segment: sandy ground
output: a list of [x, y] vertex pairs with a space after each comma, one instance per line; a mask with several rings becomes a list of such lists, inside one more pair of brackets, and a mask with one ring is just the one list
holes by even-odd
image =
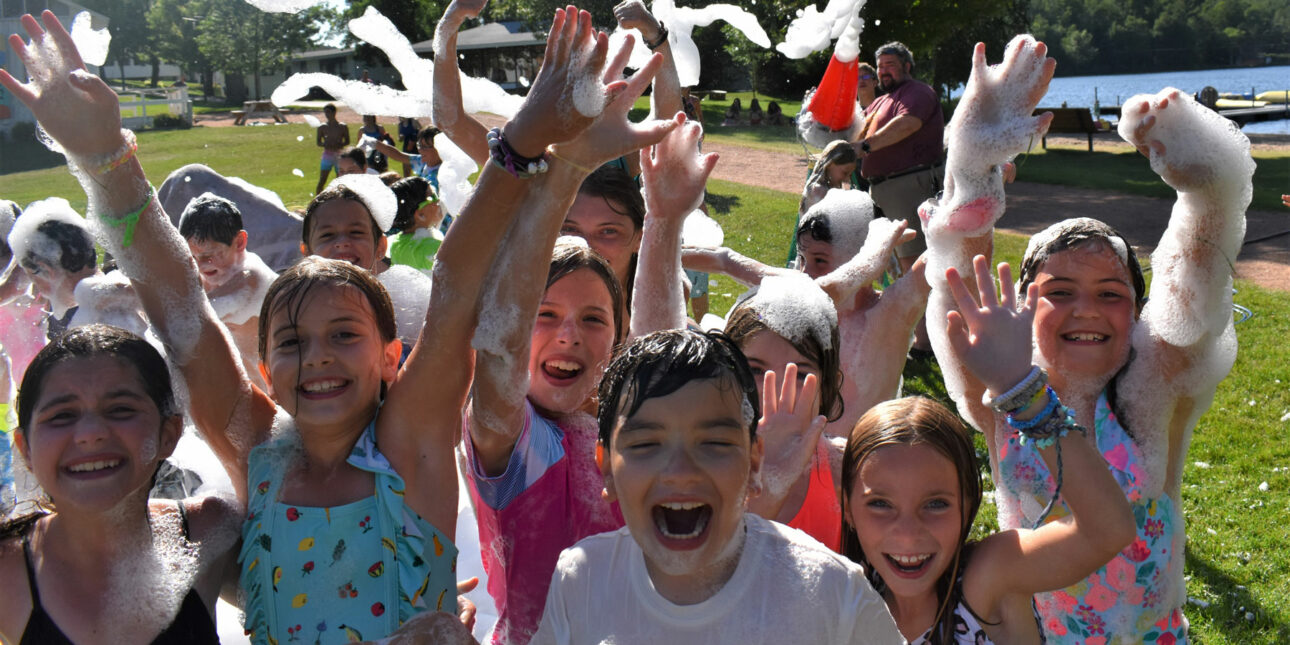
[[[1133, 243], [1139, 254], [1149, 254], [1154, 248], [1167, 224], [1173, 201], [1104, 191], [1024, 182], [1024, 171], [1020, 181], [1008, 187], [1008, 211], [998, 226], [1001, 230], [1030, 235], [1061, 219], [1083, 216], [1096, 217], [1117, 228]], [[1236, 275], [1268, 288], [1290, 291], [1290, 209], [1283, 211], [1247, 211], [1246, 243], [1236, 261]], [[718, 143], [705, 142], [704, 150], [722, 154], [713, 176], [719, 179], [799, 194], [808, 169], [805, 156]], [[1290, 135], [1251, 135], [1254, 150], [1290, 150]], [[1112, 132], [1095, 135], [1094, 150], [1128, 150], [1129, 146]], [[228, 115], [198, 115], [197, 126], [232, 126], [233, 117]], [[1086, 145], [1086, 138], [1054, 136], [1048, 139], [1050, 145]], [[342, 107], [338, 114], [338, 120], [353, 125], [361, 124], [360, 116]], [[291, 111], [285, 114], [291, 123], [304, 123], [303, 111]], [[482, 120], [490, 126], [503, 123], [499, 117], [486, 116]], [[397, 120], [381, 118], [393, 136]], [[321, 112], [311, 113], [321, 119]]]

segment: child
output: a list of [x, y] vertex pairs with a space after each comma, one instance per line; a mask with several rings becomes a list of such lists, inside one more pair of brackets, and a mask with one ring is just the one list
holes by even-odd
[[[397, 132], [400, 142], [400, 150], [406, 154], [414, 154], [417, 150], [417, 137], [421, 127], [420, 123], [414, 118], [410, 117], [400, 117]], [[402, 171], [402, 176], [410, 176], [412, 172], [410, 164], [404, 161]]]
[[378, 174], [375, 170], [368, 167], [366, 156], [362, 148], [356, 147], [348, 147], [339, 152], [336, 162], [337, 177], [359, 174]]
[[[1083, 218], [1059, 223], [1032, 238], [1021, 267], [1021, 289], [1037, 284], [1040, 300], [1031, 330], [1035, 361], [1047, 369], [1050, 386], [1071, 406], [1132, 506], [1138, 534], [1129, 547], [1088, 578], [1063, 590], [1035, 596], [1049, 642], [1078, 642], [1094, 637], [1113, 641], [1185, 641], [1186, 635], [1181, 477], [1191, 431], [1236, 357], [1231, 308], [1231, 263], [1241, 246], [1254, 166], [1247, 139], [1229, 123], [1173, 89], [1127, 100], [1119, 131], [1180, 194], [1168, 227], [1152, 258], [1153, 280], [1149, 299], [1136, 257], [1124, 238], [1102, 223]], [[987, 69], [982, 44], [975, 51], [972, 76], [951, 128], [946, 192], [942, 200], [923, 205], [937, 282], [928, 324], [947, 383], [962, 415], [984, 433], [998, 490], [1000, 526], [1007, 528], [1040, 525], [1068, 514], [1060, 469], [1054, 473], [997, 413], [980, 404], [988, 384], [961, 368], [962, 348], [952, 342], [961, 327], [951, 296], [956, 272], [966, 274], [969, 261], [982, 276], [988, 254], [993, 223], [1003, 211], [1002, 163], [1045, 129], [1051, 116], [1030, 116], [1053, 73], [1043, 45], [1019, 37], [1010, 44], [1003, 65]]]
[[320, 164], [320, 174], [316, 189], [315, 194], [321, 193], [327, 182], [329, 173], [335, 171], [339, 177], [340, 171], [337, 165], [341, 150], [350, 144], [350, 134], [347, 126], [336, 120], [337, 107], [329, 102], [323, 109], [326, 121], [316, 129], [316, 146], [324, 148]]
[[389, 245], [391, 261], [397, 265], [406, 265], [428, 273], [433, 268], [434, 256], [442, 242], [443, 236], [438, 226], [443, 217], [443, 212], [436, 193], [428, 181], [420, 177], [407, 177], [396, 182], [391, 188], [398, 200], [398, 209], [391, 230], [398, 231]]
[[[367, 140], [393, 146], [394, 142], [384, 127], [380, 125], [374, 115], [362, 115], [363, 124], [359, 131], [360, 142]], [[369, 150], [366, 159], [367, 167], [373, 169], [377, 174], [384, 173], [388, 168], [388, 157], [379, 150], [374, 148]]]
[[664, 331], [637, 339], [612, 362], [600, 387], [598, 462], [603, 474], [606, 497], [619, 501], [627, 527], [585, 539], [562, 553], [552, 581], [540, 630], [532, 643], [674, 642], [737, 643], [901, 643], [887, 609], [856, 566], [802, 534], [746, 512], [744, 500], [757, 494], [762, 448], [757, 436], [759, 426], [809, 423], [814, 411], [806, 396], [796, 400], [795, 383], [789, 384], [759, 422], [758, 394], [748, 365], [730, 340], [689, 331]]
[[440, 131], [431, 125], [421, 129], [416, 138], [416, 145], [414, 154], [399, 150], [389, 143], [376, 139], [367, 140], [376, 151], [387, 156], [393, 160], [410, 166], [413, 174], [427, 180], [437, 192], [439, 190], [438, 175], [442, 160], [435, 146], [434, 140]]
[[0, 640], [13, 643], [110, 642], [217, 643], [213, 608], [231, 569], [241, 511], [232, 500], [211, 497], [149, 502], [148, 495], [158, 469], [178, 441], [183, 428], [165, 361], [147, 341], [115, 327], [93, 325], [75, 329], [55, 339], [35, 357], [24, 377], [17, 403], [19, 427], [14, 434], [15, 451], [46, 495], [57, 502], [57, 511], [28, 515], [0, 526], [0, 577], [9, 582], [4, 603], [0, 603]]
[[33, 294], [44, 300], [48, 307], [46, 321], [47, 334], [50, 341], [67, 330], [77, 310], [76, 288], [83, 280], [98, 274], [97, 258], [94, 240], [83, 218], [74, 211], [64, 198], [49, 198], [29, 205], [23, 217], [18, 218], [8, 236], [8, 241], [13, 250], [14, 261], [27, 275], [32, 284]]
[[[456, 476], [452, 449], [470, 381], [470, 345], [480, 287], [512, 218], [537, 186], [492, 163], [481, 172], [478, 188], [437, 256], [436, 273], [453, 288], [436, 289], [426, 317], [434, 320], [434, 334], [424, 334], [400, 371], [392, 310], [382, 288], [365, 272], [343, 262], [307, 259], [283, 274], [271, 288], [260, 317], [262, 368], [272, 399], [246, 379], [200, 289], [197, 273], [180, 237], [149, 193], [143, 171], [120, 129], [119, 107], [111, 89], [85, 71], [70, 37], [50, 11], [42, 15], [48, 34], [29, 16], [22, 19], [34, 43], [17, 50], [35, 80], [25, 85], [0, 71], [0, 83], [32, 109], [49, 135], [62, 145], [85, 188], [106, 244], [135, 278], [148, 312], [190, 382], [194, 421], [232, 476], [240, 501], [249, 504], [241, 558], [248, 627], [256, 643], [290, 640], [302, 624], [316, 639], [328, 643], [386, 636], [417, 612], [454, 606], [452, 534], [457, 513]], [[553, 27], [547, 50], [547, 73], [539, 76], [530, 99], [505, 131], [519, 150], [530, 151], [578, 136], [593, 120], [554, 118], [575, 91], [601, 79], [601, 56], [568, 56], [573, 32]]]
[[217, 315], [229, 330], [248, 374], [258, 386], [265, 386], [258, 373], [258, 315], [269, 286], [277, 276], [256, 254], [247, 250], [248, 234], [242, 227], [241, 213], [233, 202], [210, 193], [206, 193], [191, 201], [181, 215], [178, 228], [197, 264], [203, 288]]
[[[1071, 585], [1101, 566], [1134, 539], [1133, 516], [1111, 473], [1052, 391], [1036, 380], [1031, 390], [993, 404], [1009, 412], [1008, 421], [1050, 468], [1062, 468], [1066, 483], [1061, 495], [1071, 514], [1067, 522], [1047, 524], [1035, 530], [1007, 530], [972, 543], [966, 542], [981, 500], [980, 477], [971, 440], [957, 419], [941, 405], [920, 396], [881, 403], [866, 413], [851, 432], [843, 464], [843, 501], [849, 522], [843, 541], [846, 555], [865, 565], [872, 582], [882, 591], [903, 635], [913, 643], [1042, 643], [1031, 600], [1033, 594]], [[963, 315], [955, 314], [950, 340], [969, 369], [994, 392], [1009, 392], [1024, 380], [1032, 351], [1027, 334], [1039, 299], [1032, 283], [1020, 308], [1014, 302], [1010, 271], [1001, 264], [999, 298], [983, 262], [979, 267], [980, 309], [957, 274], [950, 278], [950, 287]], [[1105, 584], [1119, 586], [1125, 581], [1108, 577]]]
[[45, 327], [45, 315], [38, 300], [29, 293], [29, 281], [26, 276], [26, 271], [20, 267], [7, 239], [16, 219], [22, 212], [15, 202], [4, 200], [0, 202], [0, 346], [8, 356], [10, 372], [15, 381], [21, 377], [30, 361], [46, 342]]

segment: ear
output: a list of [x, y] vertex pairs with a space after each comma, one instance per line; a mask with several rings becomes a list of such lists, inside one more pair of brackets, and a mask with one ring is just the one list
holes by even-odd
[[13, 443], [26, 465], [28, 471], [31, 471], [30, 462], [30, 447], [26, 439], [26, 433], [20, 428], [15, 428], [12, 433]]
[[161, 431], [160, 443], [158, 447], [158, 459], [164, 459], [172, 455], [182, 434], [183, 430], [183, 417], [180, 415], [172, 415], [163, 420]]
[[402, 355], [403, 342], [397, 338], [384, 345], [381, 379], [387, 383], [392, 383], [397, 376], [399, 369], [399, 360]]
[[375, 247], [376, 251], [374, 264], [387, 256], [388, 237], [382, 233], [377, 241]]
[[748, 488], [748, 497], [751, 498], [760, 495], [762, 491], [762, 480], [760, 472], [764, 454], [764, 444], [760, 435], [753, 440], [750, 449], [750, 464]]
[[246, 250], [248, 239], [248, 233], [244, 230], [240, 230], [234, 238], [232, 246], [235, 251], [240, 253]]
[[604, 483], [604, 487], [602, 491], [602, 497], [607, 502], [611, 503], [617, 500], [616, 491], [613, 484], [613, 479], [609, 461], [605, 454], [606, 448], [603, 442], [598, 441], [596, 445], [596, 453], [595, 455], [596, 463], [602, 474]]
[[311, 255], [309, 250], [305, 243], [302, 242], [299, 247], [300, 251], [302, 257], [307, 257]]

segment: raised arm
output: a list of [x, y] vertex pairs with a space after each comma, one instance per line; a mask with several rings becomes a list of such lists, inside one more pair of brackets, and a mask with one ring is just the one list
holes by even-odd
[[630, 337], [635, 338], [655, 331], [685, 328], [685, 301], [680, 279], [681, 265], [681, 233], [686, 218], [701, 204], [706, 183], [719, 157], [714, 152], [704, 155], [699, 152], [698, 144], [702, 136], [702, 127], [696, 122], [686, 121], [683, 114], [677, 114], [676, 119], [681, 125], [657, 145], [641, 151], [640, 158], [645, 194], [646, 213], [642, 241], [635, 278], [635, 298], [633, 298]]
[[460, 74], [457, 62], [457, 44], [458, 32], [465, 19], [477, 17], [486, 4], [488, 0], [452, 0], [436, 28], [434, 41], [435, 63], [433, 77], [432, 122], [481, 167], [487, 164], [489, 153], [487, 141], [487, 130], [482, 123], [464, 110]]
[[663, 57], [662, 64], [652, 84], [650, 117], [657, 119], [668, 118], [684, 109], [679, 78], [668, 35], [664, 30], [666, 26], [659, 22], [641, 0], [626, 0], [614, 7], [614, 15], [621, 29], [636, 29], [646, 45], [659, 43], [651, 50]]
[[903, 221], [898, 222], [884, 218], [875, 218], [869, 222], [868, 229], [864, 244], [851, 259], [828, 274], [817, 279], [817, 283], [833, 300], [836, 308], [840, 311], [850, 307], [850, 302], [858, 290], [880, 279], [890, 264], [891, 255], [896, 245], [913, 240], [917, 232], [906, 230], [908, 223]]
[[[479, 304], [481, 319], [488, 318], [475, 335], [476, 371], [471, 407], [471, 438], [477, 459], [487, 473], [502, 472], [523, 426], [524, 402], [528, 387], [528, 361], [532, 330], [544, 290], [552, 250], [561, 224], [582, 182], [594, 167], [618, 156], [657, 142], [676, 125], [676, 121], [654, 121], [636, 126], [626, 119], [633, 102], [649, 83], [660, 62], [656, 56], [626, 84], [620, 80], [631, 42], [616, 56], [613, 63], [604, 68], [607, 38], [592, 29], [589, 14], [584, 11], [560, 25], [566, 36], [555, 55], [578, 62], [577, 68], [545, 64], [538, 77], [550, 73], [566, 79], [552, 88], [560, 114], [570, 122], [587, 129], [578, 136], [551, 148], [550, 171], [536, 179], [535, 198], [525, 202], [525, 211], [505, 234], [506, 251], [491, 270]], [[515, 148], [522, 155], [539, 155], [542, 146], [516, 141]], [[589, 86], [599, 90], [593, 94], [584, 91]], [[524, 125], [518, 115], [514, 123]]]
[[1056, 63], [1046, 56], [1046, 46], [1027, 36], [1018, 36], [1010, 42], [1000, 65], [986, 66], [984, 45], [979, 43], [973, 53], [973, 67], [968, 85], [945, 135], [948, 145], [945, 188], [941, 200], [928, 200], [920, 209], [928, 244], [927, 279], [932, 288], [927, 307], [928, 334], [945, 377], [946, 386], [961, 415], [982, 431], [993, 427], [993, 414], [979, 403], [985, 386], [957, 359], [946, 339], [946, 314], [956, 307], [945, 282], [946, 270], [954, 267], [962, 275], [971, 276], [971, 258], [978, 254], [991, 257], [993, 225], [1004, 211], [1003, 165], [1018, 153], [1026, 150], [1033, 137], [1045, 133], [1052, 117], [1050, 112], [1035, 118], [1032, 110], [1045, 93]]
[[203, 292], [196, 265], [185, 243], [156, 199], [134, 152], [134, 134], [122, 129], [117, 96], [101, 79], [87, 72], [68, 33], [50, 11], [42, 14], [43, 27], [29, 14], [21, 20], [33, 42], [28, 46], [15, 34], [8, 41], [34, 79], [25, 85], [0, 69], [0, 84], [25, 103], [68, 158], [69, 167], [85, 189], [98, 238], [131, 279], [154, 329], [165, 343], [170, 361], [179, 366], [191, 389], [190, 409], [194, 421], [228, 472], [240, 499], [244, 500], [246, 457], [252, 447], [268, 436], [274, 411], [273, 403], [248, 382], [237, 353]]
[[[997, 619], [1001, 602], [1023, 598], [1027, 604], [1032, 594], [1073, 585], [1106, 563], [1135, 538], [1134, 518], [1128, 503], [1102, 457], [1073, 421], [1067, 421], [1065, 408], [1045, 405], [1057, 396], [1049, 389], [1047, 395], [1012, 413], [1015, 422], [1034, 422], [1034, 427], [1021, 430], [1027, 441], [1036, 441], [1050, 472], [1061, 474], [1061, 497], [1071, 512], [1070, 520], [1049, 523], [1035, 530], [1015, 530], [992, 535], [981, 542], [972, 557], [964, 579], [964, 591], [970, 604], [987, 619]], [[1031, 327], [1038, 298], [1038, 285], [1031, 284], [1022, 307], [1017, 308], [1009, 265], [999, 265], [1000, 284], [997, 293], [986, 258], [978, 255], [973, 261], [981, 305], [977, 305], [957, 270], [949, 270], [948, 283], [959, 309], [949, 314], [949, 341], [962, 361], [994, 394], [1005, 393], [1026, 379], [1031, 368]]]
[[766, 265], [726, 247], [714, 248], [682, 247], [682, 264], [684, 268], [697, 271], [724, 274], [747, 286], [756, 286], [766, 277], [773, 275], [781, 275], [793, 270]]
[[409, 156], [398, 148], [384, 141], [364, 135], [359, 145], [370, 143], [373, 148], [391, 160], [400, 163], [410, 163]]

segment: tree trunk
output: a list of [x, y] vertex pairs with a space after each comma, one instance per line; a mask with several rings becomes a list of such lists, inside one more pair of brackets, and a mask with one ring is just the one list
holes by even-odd
[[213, 79], [213, 70], [210, 64], [206, 63], [202, 67], [201, 71], [203, 91], [207, 101], [212, 101], [215, 96], [215, 91]]
[[159, 84], [159, 69], [160, 61], [156, 55], [152, 56], [150, 61], [151, 65], [151, 88], [157, 88]]
[[247, 91], [244, 74], [240, 73], [225, 72], [225, 90], [226, 104], [235, 105], [241, 105], [247, 98]]

